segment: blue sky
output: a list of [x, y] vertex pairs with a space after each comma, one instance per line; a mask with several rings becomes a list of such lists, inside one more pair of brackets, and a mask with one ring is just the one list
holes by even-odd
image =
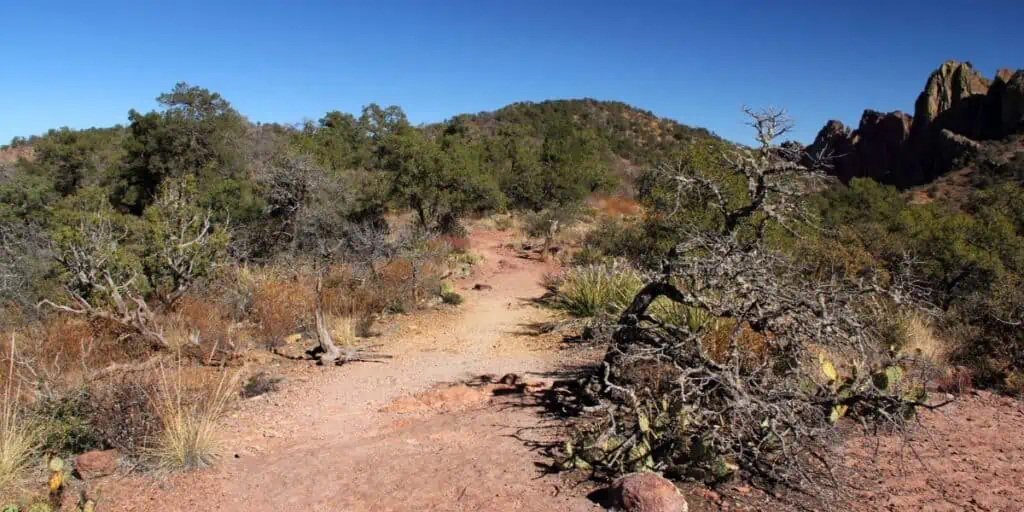
[[929, 72], [946, 59], [970, 60], [989, 77], [999, 67], [1024, 68], [1024, 2], [1017, 0], [974, 2], [888, 0], [779, 2], [693, 2], [514, 0], [304, 1], [29, 1], [2, 0], [4, 27], [0, 32], [0, 143], [58, 126], [80, 128], [124, 123], [128, 109], [152, 110], [157, 95], [182, 80], [220, 92], [253, 121], [297, 122], [333, 110], [356, 112], [368, 102], [402, 105], [413, 122], [438, 121], [457, 113], [490, 110], [514, 101], [577, 97], [621, 100], [741, 142], [751, 140], [739, 111], [742, 104], [786, 106], [798, 123], [795, 138], [807, 142], [830, 117], [855, 125], [863, 108], [910, 110]]

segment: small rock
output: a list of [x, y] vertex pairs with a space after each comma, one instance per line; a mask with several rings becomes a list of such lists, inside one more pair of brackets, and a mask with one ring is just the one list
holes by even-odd
[[115, 450], [110, 450], [102, 451], [94, 450], [78, 456], [75, 460], [75, 475], [82, 480], [90, 480], [110, 475], [116, 471], [118, 464], [118, 452]]
[[517, 374], [513, 373], [507, 373], [499, 380], [499, 384], [510, 385], [517, 385], [522, 380]]
[[624, 512], [688, 512], [688, 503], [679, 490], [672, 482], [654, 473], [634, 473], [622, 477], [615, 482], [612, 490], [618, 505]]
[[481, 291], [492, 290], [493, 288], [491, 285], [479, 283], [473, 286], [473, 290], [477, 291]]

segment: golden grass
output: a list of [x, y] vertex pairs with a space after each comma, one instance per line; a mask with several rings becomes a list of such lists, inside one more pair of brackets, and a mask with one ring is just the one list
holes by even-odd
[[221, 442], [218, 430], [218, 423], [238, 393], [240, 372], [223, 369], [215, 380], [203, 373], [191, 374], [180, 366], [180, 357], [178, 367], [170, 377], [167, 370], [161, 365], [156, 394], [150, 398], [163, 427], [157, 438], [152, 453], [160, 468], [168, 470], [188, 470], [212, 465], [217, 458]]
[[14, 388], [14, 363], [16, 352], [14, 335], [12, 333], [10, 349], [9, 366], [4, 387], [3, 403], [0, 407], [0, 498], [11, 498], [5, 494], [14, 492], [19, 488], [23, 474], [29, 463], [35, 446], [35, 437], [28, 426], [28, 422], [19, 418], [19, 390]]
[[911, 313], [904, 316], [902, 322], [903, 334], [905, 341], [903, 348], [903, 353], [909, 356], [919, 358], [931, 364], [940, 369], [947, 367], [951, 350], [950, 344], [936, 335], [926, 317], [918, 313]]

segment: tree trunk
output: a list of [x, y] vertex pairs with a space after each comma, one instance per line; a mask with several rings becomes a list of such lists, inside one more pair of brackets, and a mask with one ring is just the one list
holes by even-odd
[[334, 343], [329, 331], [326, 326], [324, 316], [322, 304], [322, 276], [318, 274], [316, 285], [316, 296], [315, 327], [318, 340], [320, 346], [319, 363], [323, 365], [334, 363], [340, 358], [341, 352]]

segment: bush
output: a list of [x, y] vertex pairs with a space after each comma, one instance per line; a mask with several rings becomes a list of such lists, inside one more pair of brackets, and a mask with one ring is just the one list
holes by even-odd
[[643, 286], [643, 279], [639, 272], [620, 263], [573, 268], [564, 272], [557, 283], [553, 283], [558, 289], [550, 304], [577, 317], [588, 317], [618, 313], [627, 307], [636, 293]]
[[42, 451], [49, 455], [63, 457], [103, 447], [103, 439], [93, 426], [92, 419], [97, 416], [93, 408], [93, 401], [87, 388], [77, 387], [57, 395], [45, 395], [33, 405], [33, 413], [38, 423]]
[[592, 247], [584, 247], [572, 254], [571, 263], [572, 266], [583, 267], [596, 265], [600, 265], [604, 260], [605, 258], [601, 251]]
[[443, 303], [456, 306], [460, 305], [464, 302], [464, 298], [455, 289], [449, 282], [443, 281], [440, 287], [439, 294], [443, 302]]
[[543, 210], [539, 212], [529, 212], [525, 217], [523, 227], [525, 233], [528, 237], [535, 238], [547, 237], [551, 235], [552, 226], [556, 223], [559, 231], [567, 229], [579, 221], [584, 213], [582, 204], [574, 203], [565, 206], [557, 207]]
[[309, 280], [297, 277], [290, 279], [268, 273], [259, 277], [253, 289], [250, 309], [252, 322], [256, 325], [256, 332], [260, 341], [267, 347], [274, 347], [281, 343], [285, 337], [294, 333], [303, 327], [311, 324], [312, 315], [314, 307], [314, 286]]
[[111, 376], [108, 380], [94, 384], [90, 393], [94, 399], [92, 425], [106, 447], [116, 448], [124, 456], [140, 459], [148, 455], [157, 436], [161, 429], [161, 424], [152, 398], [156, 395], [156, 388], [152, 378], [137, 372]]

